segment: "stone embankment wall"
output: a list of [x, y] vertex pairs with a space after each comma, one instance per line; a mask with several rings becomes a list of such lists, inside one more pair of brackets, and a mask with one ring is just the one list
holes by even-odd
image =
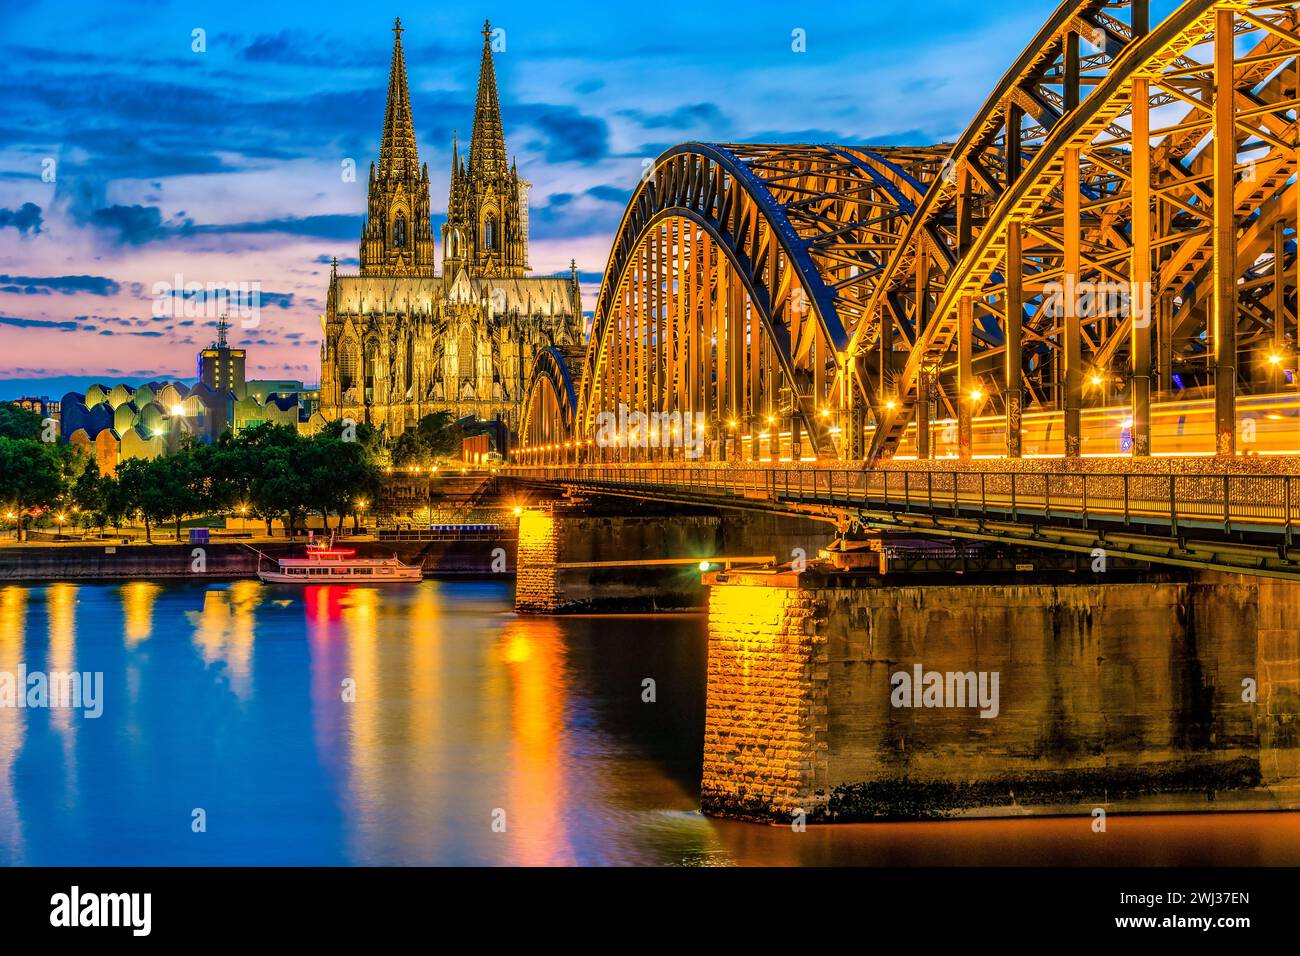
[[[259, 559], [257, 553], [241, 543], [215, 542], [204, 545], [161, 543], [152, 544], [17, 546], [0, 548], [0, 581], [116, 580], [196, 577], [218, 579], [255, 577]], [[407, 563], [422, 562], [426, 576], [451, 575], [493, 575], [512, 573], [515, 566], [515, 542], [509, 538], [498, 541], [373, 542], [346, 542], [362, 556], [397, 556]], [[303, 555], [304, 543], [258, 542], [253, 546], [271, 559], [262, 559], [262, 568], [273, 568], [274, 558]], [[196, 562], [195, 548], [203, 548], [202, 562]], [[497, 548], [505, 553], [495, 555]]]

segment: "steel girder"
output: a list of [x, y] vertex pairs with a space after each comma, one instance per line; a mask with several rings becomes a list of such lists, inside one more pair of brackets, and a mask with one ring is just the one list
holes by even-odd
[[[1275, 370], [1294, 349], [1294, 257], [1297, 5], [1190, 0], [1151, 30], [1143, 4], [1066, 4], [1049, 23], [1041, 55], [1023, 57], [1019, 76], [1002, 84], [982, 116], [953, 151], [954, 176], [931, 192], [878, 295], [911, 287], [923, 290], [922, 332], [902, 363], [888, 409], [878, 408], [870, 458], [891, 456], [914, 420], [919, 440], [936, 411], [957, 419], [962, 454], [969, 455], [970, 420], [976, 414], [1005, 414], [1007, 455], [1019, 455], [1020, 410], [1025, 406], [1064, 411], [1064, 454], [1081, 454], [1079, 417], [1084, 405], [1123, 404], [1132, 408], [1134, 453], [1150, 454], [1150, 395], [1215, 384], [1217, 452], [1235, 450], [1234, 395], [1279, 386]], [[1043, 86], [1067, 108], [1027, 125], [1021, 110], [1046, 99]], [[1084, 36], [1100, 47], [1090, 56], [1083, 55]], [[1120, 290], [1120, 296], [1092, 297], [1094, 290]], [[1231, 198], [1216, 210], [1215, 194]], [[1248, 351], [1267, 339], [1269, 351]]]

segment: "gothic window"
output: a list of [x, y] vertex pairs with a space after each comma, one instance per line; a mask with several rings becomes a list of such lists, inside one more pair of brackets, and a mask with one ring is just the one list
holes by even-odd
[[458, 355], [459, 377], [463, 383], [466, 379], [472, 380], [475, 378], [475, 346], [473, 334], [470, 327], [466, 326], [461, 330], [458, 348]]
[[373, 400], [376, 375], [378, 366], [377, 343], [373, 339], [364, 346], [362, 375], [365, 401], [368, 403]]
[[356, 342], [346, 341], [340, 346], [338, 358], [338, 369], [341, 389], [345, 391], [351, 387], [356, 381], [358, 360]]
[[404, 248], [406, 245], [406, 221], [404, 216], [399, 214], [394, 223], [393, 230], [393, 246], [396, 248]]
[[496, 232], [496, 221], [493, 216], [489, 216], [485, 219], [483, 232], [484, 238], [483, 246], [485, 250], [492, 250], [495, 248]]
[[461, 254], [461, 237], [458, 229], [454, 229], [452, 232], [452, 252], [453, 258], [460, 258]]

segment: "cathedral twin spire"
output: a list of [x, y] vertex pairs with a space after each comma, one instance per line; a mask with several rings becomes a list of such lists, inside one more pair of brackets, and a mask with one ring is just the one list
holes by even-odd
[[403, 49], [401, 43], [402, 23], [397, 17], [393, 30], [395, 37], [389, 81], [386, 112], [379, 156], [379, 167], [381, 176], [395, 171], [399, 174], [408, 168], [415, 169], [418, 164], [418, 155], [413, 126]]
[[[507, 158], [493, 57], [491, 25], [486, 22], [468, 164], [461, 162], [458, 145], [454, 142], [447, 224], [443, 226], [444, 271], [451, 274], [464, 268], [471, 276], [521, 277], [527, 273], [527, 187]], [[401, 35], [404, 31], [398, 18], [393, 28], [395, 37], [378, 165], [371, 164], [367, 217], [361, 244], [361, 274], [434, 275], [434, 246], [430, 228], [428, 171], [419, 163]]]
[[458, 144], [453, 144], [453, 163], [447, 222], [443, 228], [444, 271], [450, 275], [463, 268], [470, 277], [524, 277], [527, 273], [527, 183], [520, 179], [513, 165], [508, 164], [501, 117], [492, 45], [494, 32], [489, 22], [485, 23], [474, 119], [467, 165], [460, 163]]
[[370, 170], [367, 215], [360, 248], [360, 271], [362, 275], [377, 274], [434, 276], [435, 247], [430, 226], [429, 180], [427, 166], [420, 166], [412, 119], [404, 58], [401, 42], [402, 26], [398, 18], [393, 28], [395, 39], [389, 82], [387, 104], [378, 165], [372, 164]]
[[471, 176], [504, 178], [507, 173], [507, 160], [491, 43], [491, 25], [486, 21], [483, 30], [484, 42], [481, 58], [475, 114], [473, 125], [469, 167]]

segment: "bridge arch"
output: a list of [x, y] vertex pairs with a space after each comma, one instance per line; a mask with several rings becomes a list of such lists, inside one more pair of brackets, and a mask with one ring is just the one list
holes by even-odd
[[[687, 143], [662, 154], [632, 198], [616, 236], [597, 302], [576, 424], [584, 440], [595, 442], [597, 458], [652, 460], [692, 457], [770, 459], [838, 455], [841, 435], [854, 407], [842, 372], [844, 355], [873, 277], [930, 180], [941, 173], [942, 153], [936, 150], [865, 150], [826, 146], [782, 146]], [[610, 440], [601, 418], [629, 423]], [[671, 420], [666, 436], [653, 422]], [[698, 439], [689, 448], [673, 435]]]
[[523, 453], [529, 461], [555, 463], [576, 460], [580, 450], [576, 444], [574, 423], [578, 400], [577, 371], [580, 375], [582, 363], [581, 354], [550, 346], [541, 350], [536, 357], [524, 404], [524, 409], [519, 432]]

